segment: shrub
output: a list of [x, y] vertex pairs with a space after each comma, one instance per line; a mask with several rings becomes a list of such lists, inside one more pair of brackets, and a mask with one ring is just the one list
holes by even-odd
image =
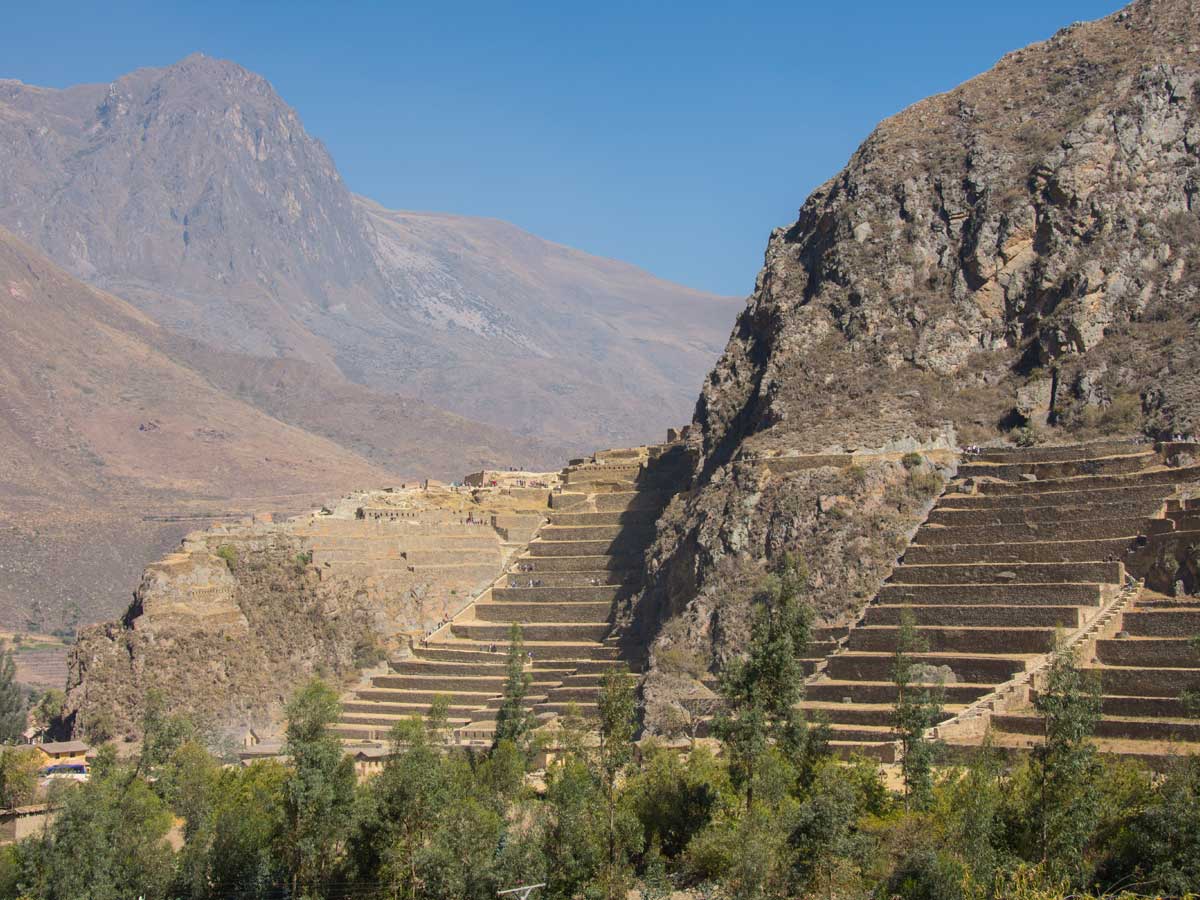
[[353, 661], [356, 668], [369, 668], [383, 661], [386, 657], [386, 652], [380, 643], [377, 636], [371, 632], [364, 632], [357, 640], [353, 649]]
[[239, 555], [237, 549], [231, 545], [226, 544], [219, 547], [215, 553], [218, 557], [225, 561], [229, 571], [233, 572], [237, 567], [239, 559]]
[[1031, 427], [1026, 426], [1015, 429], [1013, 433], [1013, 440], [1016, 445], [1020, 447], [1027, 448], [1035, 446], [1039, 441], [1039, 436], [1036, 430]]
[[908, 452], [902, 457], [901, 462], [905, 469], [911, 471], [921, 466], [924, 461], [922, 455], [916, 452]]
[[940, 474], [935, 471], [910, 471], [907, 479], [909, 492], [914, 496], [921, 499], [928, 499], [936, 496], [942, 491], [943, 483]]

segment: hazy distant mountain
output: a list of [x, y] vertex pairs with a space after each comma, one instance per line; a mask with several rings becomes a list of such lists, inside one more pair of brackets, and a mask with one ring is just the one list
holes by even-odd
[[78, 605], [85, 619], [111, 615], [123, 606], [141, 568], [190, 527], [186, 522], [164, 523], [160, 519], [215, 512], [308, 509], [355, 487], [384, 484], [423, 473], [446, 477], [480, 466], [527, 458], [547, 466], [557, 464], [562, 451], [408, 400], [329, 378], [310, 363], [288, 360], [264, 360], [229, 351], [220, 353], [171, 333], [122, 300], [82, 284], [0, 228], [0, 624], [26, 628], [28, 615], [43, 616], [37, 627], [57, 627], [67, 606]]
[[[0, 185], [0, 222], [28, 240], [73, 274], [128, 300], [160, 324], [222, 350], [305, 362], [332, 378], [405, 394], [526, 435], [544, 435], [577, 448], [656, 436], [668, 423], [689, 418], [696, 387], [719, 352], [737, 304], [659, 280], [640, 270], [540, 240], [505, 223], [449, 216], [389, 212], [350, 194], [329, 155], [264, 79], [232, 63], [195, 55], [164, 69], [141, 69], [112, 83], [53, 90], [0, 81], [0, 152], [6, 174]], [[344, 439], [333, 422], [331, 437]]]

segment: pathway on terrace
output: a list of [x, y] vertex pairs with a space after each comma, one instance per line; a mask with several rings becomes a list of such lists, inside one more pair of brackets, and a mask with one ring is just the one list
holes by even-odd
[[449, 698], [449, 721], [456, 742], [490, 744], [503, 691], [510, 625], [520, 623], [527, 651], [533, 655], [532, 682], [526, 702], [542, 725], [573, 707], [585, 716], [596, 715], [596, 690], [605, 670], [618, 666], [640, 669], [640, 660], [623, 658], [612, 632], [615, 605], [641, 587], [644, 551], [653, 537], [653, 526], [681, 474], [681, 455], [667, 446], [601, 452], [587, 460], [576, 460], [563, 471], [563, 489], [549, 495], [548, 520], [495, 584], [449, 623], [413, 649], [411, 657], [390, 661], [389, 673], [375, 676], [345, 701], [337, 730], [346, 742], [386, 743], [390, 729], [402, 718], [425, 713], [438, 695]]
[[[1108, 605], [1118, 600], [1126, 580], [1125, 562], [1153, 530], [1196, 527], [1193, 505], [1173, 505], [1178, 519], [1164, 521], [1175, 488], [1200, 480], [1200, 467], [1167, 468], [1158, 452], [1146, 445], [1110, 442], [1054, 448], [985, 451], [964, 462], [914, 538], [886, 584], [807, 683], [805, 710], [832, 723], [833, 745], [840, 753], [860, 752], [890, 761], [895, 755], [891, 705], [897, 694], [891, 677], [901, 615], [910, 613], [929, 650], [918, 655], [923, 683], [944, 683], [945, 712], [952, 717], [990, 700], [1008, 684], [1043, 663], [1059, 632], [1075, 635], [1097, 620]], [[1136, 709], [1138, 720], [1173, 716], [1173, 733], [1194, 738], [1196, 722], [1180, 729], [1178, 702], [1143, 704], [1136, 691], [1158, 697], [1147, 688], [1148, 667], [1185, 665], [1184, 641], [1174, 635], [1198, 624], [1196, 606], [1184, 603], [1147, 609], [1141, 601], [1134, 612], [1123, 615], [1130, 639], [1097, 642], [1107, 695], [1101, 736], [1121, 734], [1121, 718]], [[1032, 727], [1029, 716], [993, 715], [994, 726], [1021, 733]], [[1155, 689], [1164, 694], [1196, 679], [1185, 674]], [[1151, 637], [1173, 627], [1171, 638]], [[1153, 615], [1180, 615], [1175, 620], [1157, 619]], [[1115, 743], [1105, 749], [1126, 752]]]

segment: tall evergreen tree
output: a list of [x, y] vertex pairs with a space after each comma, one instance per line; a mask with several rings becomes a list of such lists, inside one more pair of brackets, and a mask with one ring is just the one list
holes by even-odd
[[26, 704], [25, 699], [15, 679], [15, 661], [11, 649], [5, 644], [0, 644], [0, 743], [14, 743], [20, 740], [26, 722]]
[[941, 686], [921, 682], [919, 664], [913, 655], [927, 651], [928, 645], [919, 633], [913, 616], [907, 609], [901, 616], [893, 665], [893, 682], [896, 688], [896, 698], [893, 711], [893, 726], [902, 746], [901, 768], [905, 789], [905, 808], [927, 809], [932, 799], [933, 791], [932, 769], [937, 745], [927, 739], [925, 732], [944, 717]]
[[624, 669], [613, 669], [604, 675], [598, 696], [599, 722], [598, 767], [605, 797], [607, 836], [607, 856], [605, 878], [606, 897], [611, 900], [626, 896], [625, 875], [628, 866], [626, 842], [618, 825], [618, 782], [633, 757], [633, 740], [636, 724], [636, 708], [632, 680]]
[[1034, 781], [1038, 794], [1034, 807], [1042, 862], [1052, 874], [1079, 876], [1083, 848], [1094, 827], [1098, 801], [1097, 781], [1099, 770], [1095, 747], [1091, 739], [1100, 716], [1101, 703], [1098, 683], [1079, 670], [1075, 652], [1060, 642], [1054, 653], [1043, 684], [1034, 699], [1034, 705], [1042, 720], [1044, 741], [1034, 752]]
[[525, 700], [533, 677], [525, 669], [527, 658], [523, 644], [523, 637], [520, 625], [514, 622], [510, 627], [510, 634], [506, 665], [506, 675], [502, 704], [497, 714], [494, 735], [493, 747], [497, 747], [503, 740], [508, 742], [527, 753], [530, 736], [534, 724], [532, 712], [527, 708]]
[[796, 706], [803, 697], [804, 672], [802, 662], [810, 636], [811, 610], [799, 598], [807, 576], [803, 562], [790, 554], [785, 556], [777, 573], [767, 576], [754, 598], [756, 609], [748, 655], [727, 665], [720, 679], [720, 691], [726, 707], [713, 719], [714, 732], [725, 745], [735, 783], [743, 790], [747, 809], [753, 805], [755, 779], [763, 756], [773, 741], [790, 760], [797, 761], [814, 748], [813, 736]]
[[286, 707], [287, 724], [285, 750], [292, 763], [292, 770], [285, 784], [286, 846], [292, 896], [299, 897], [316, 890], [332, 870], [348, 825], [355, 785], [355, 776], [352, 758], [345, 756], [339, 740], [329, 727], [338, 717], [339, 705], [336, 693], [322, 681], [314, 679], [296, 692]]

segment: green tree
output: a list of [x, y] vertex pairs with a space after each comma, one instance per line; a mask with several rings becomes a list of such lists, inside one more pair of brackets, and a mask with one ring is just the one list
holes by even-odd
[[15, 662], [12, 651], [6, 644], [0, 643], [0, 743], [14, 743], [20, 740], [26, 721], [26, 703], [21, 691], [15, 680], [16, 672]]
[[944, 717], [941, 687], [921, 683], [919, 662], [913, 655], [928, 651], [928, 644], [918, 632], [913, 614], [906, 610], [901, 615], [894, 658], [892, 677], [897, 692], [893, 710], [893, 726], [902, 746], [901, 769], [904, 782], [905, 809], [928, 809], [933, 797], [933, 768], [937, 746], [926, 738], [926, 732]]
[[510, 625], [510, 636], [506, 662], [506, 674], [502, 704], [497, 714], [493, 748], [505, 740], [527, 754], [534, 721], [532, 713], [526, 704], [527, 693], [532, 680], [531, 674], [525, 671], [526, 657], [520, 625], [515, 622]]
[[38, 727], [44, 731], [49, 731], [62, 716], [65, 708], [66, 696], [62, 690], [52, 688], [46, 691], [39, 697], [33, 710], [34, 719]]
[[1194, 755], [1176, 761], [1155, 791], [1153, 800], [1137, 818], [1130, 829], [1129, 863], [1142, 871], [1153, 888], [1164, 895], [1179, 896], [1194, 894], [1200, 884], [1200, 757]]
[[1034, 705], [1042, 720], [1043, 742], [1033, 752], [1033, 816], [1041, 862], [1052, 876], [1081, 875], [1083, 865], [1082, 852], [1096, 822], [1098, 793], [1096, 783], [1099, 769], [1094, 745], [1091, 739], [1100, 716], [1100, 692], [1095, 679], [1086, 678], [1078, 667], [1075, 652], [1060, 641], [1054, 652], [1043, 683], [1034, 699]]
[[293, 897], [312, 896], [332, 870], [347, 829], [353, 800], [355, 780], [353, 761], [345, 755], [337, 736], [328, 728], [338, 717], [339, 705], [336, 693], [322, 681], [314, 679], [297, 691], [286, 706], [287, 721], [285, 751], [290, 759], [292, 769], [285, 785], [286, 841], [285, 850]]
[[856, 877], [856, 857], [860, 855], [869, 839], [859, 830], [858, 823], [864, 812], [881, 812], [880, 782], [877, 771], [863, 760], [855, 760], [849, 768], [830, 763], [820, 767], [808, 793], [799, 808], [789, 839], [794, 855], [795, 875], [815, 893], [832, 898], [846, 877]]
[[173, 820], [169, 809], [144, 780], [137, 777], [129, 765], [117, 762], [112, 748], [104, 748], [92, 767], [92, 778], [88, 783], [64, 785], [57, 799], [61, 806], [46, 836], [38, 839], [40, 845], [37, 883], [23, 886], [28, 895], [69, 900], [127, 900], [130, 896], [156, 900], [167, 897], [172, 874], [174, 855], [165, 838]]
[[149, 777], [157, 775], [160, 770], [180, 747], [189, 742], [201, 743], [201, 732], [192, 719], [186, 715], [170, 712], [166, 696], [161, 690], [153, 689], [146, 692], [143, 705], [142, 731], [143, 735], [142, 748], [139, 760], [139, 773]]
[[607, 858], [604, 879], [607, 899], [612, 900], [624, 896], [627, 891], [629, 829], [618, 825], [618, 783], [633, 757], [633, 739], [636, 726], [636, 707], [632, 679], [625, 669], [612, 669], [604, 674], [598, 695], [599, 735], [597, 758], [598, 772], [605, 796]]
[[283, 764], [273, 760], [260, 760], [244, 768], [231, 768], [223, 770], [213, 796], [208, 833], [210, 838], [205, 868], [208, 891], [207, 897], [216, 898], [237, 897], [246, 900], [261, 900], [280, 896], [288, 881], [285, 856], [289, 831], [289, 814], [286, 797], [290, 772]]
[[758, 768], [769, 746], [774, 742], [789, 759], [800, 762], [817, 748], [818, 739], [811, 733], [796, 706], [803, 697], [804, 670], [802, 664], [810, 634], [811, 610], [799, 599], [807, 577], [802, 561], [789, 554], [784, 558], [778, 572], [767, 576], [754, 597], [756, 610], [747, 657], [730, 661], [721, 675], [719, 688], [725, 707], [713, 720], [713, 731], [726, 747], [734, 782], [743, 792], [747, 811], [752, 808]]
[[0, 803], [7, 809], [32, 803], [37, 793], [37, 780], [41, 762], [39, 754], [34, 748], [14, 747], [2, 747], [0, 751]]

